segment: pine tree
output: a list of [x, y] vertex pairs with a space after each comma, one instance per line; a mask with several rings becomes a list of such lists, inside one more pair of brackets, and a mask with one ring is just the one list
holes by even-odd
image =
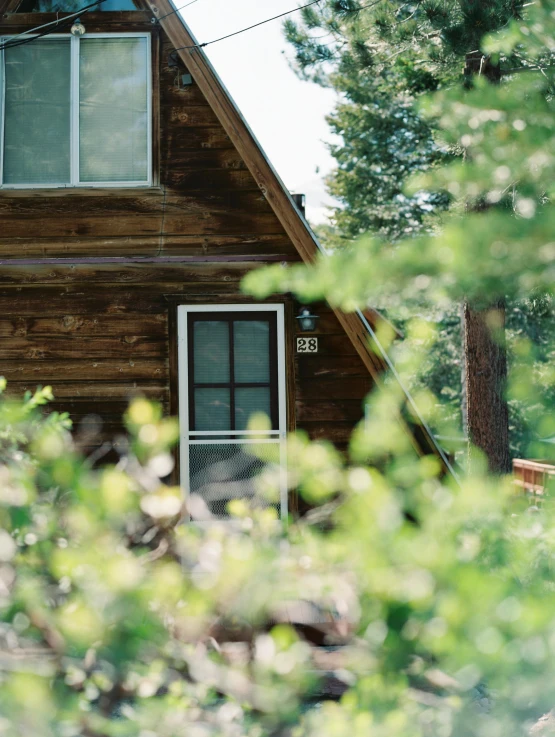
[[[454, 153], [433, 140], [432, 124], [426, 122], [415, 112], [413, 103], [421, 94], [443, 87], [459, 85], [472, 86], [475, 74], [498, 83], [504, 70], [479, 50], [483, 34], [498, 30], [521, 15], [521, 0], [495, 0], [485, 3], [474, 0], [404, 2], [387, 0], [365, 3], [352, 0], [329, 0], [324, 7], [305, 9], [302, 24], [286, 23], [286, 35], [294, 47], [297, 70], [306, 77], [336, 89], [344, 98], [330, 118], [331, 129], [342, 138], [342, 143], [331, 148], [339, 166], [328, 179], [329, 190], [344, 205], [334, 213], [339, 234], [348, 240], [367, 230], [393, 241], [421, 230], [431, 213], [445, 208], [448, 198], [443, 194], [418, 191], [408, 198], [402, 189], [407, 177], [432, 167]], [[505, 309], [503, 295], [485, 295], [486, 310], [464, 301], [464, 349], [467, 432], [470, 440], [487, 455], [490, 469], [499, 473], [510, 470], [508, 410], [504, 392], [508, 370], [504, 338]], [[506, 64], [510, 68], [527, 65], [519, 55], [511, 55]], [[484, 203], [469, 202], [467, 207], [484, 207]]]

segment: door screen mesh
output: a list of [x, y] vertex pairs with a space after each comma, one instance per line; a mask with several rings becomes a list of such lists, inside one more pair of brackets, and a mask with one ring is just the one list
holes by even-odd
[[260, 493], [260, 487], [257, 478], [267, 465], [279, 463], [279, 442], [264, 444], [263, 449], [254, 441], [244, 442], [212, 443], [208, 440], [191, 442], [189, 450], [190, 492], [199, 494], [215, 517], [224, 518], [228, 516], [227, 505], [231, 500], [246, 499], [258, 506], [267, 506], [276, 500], [269, 499]]

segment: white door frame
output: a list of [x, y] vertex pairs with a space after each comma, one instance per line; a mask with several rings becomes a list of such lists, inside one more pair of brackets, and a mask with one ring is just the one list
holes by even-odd
[[[189, 492], [189, 448], [192, 443], [206, 442], [206, 438], [212, 435], [220, 436], [227, 435], [233, 436], [243, 444], [266, 443], [279, 443], [280, 463], [280, 507], [282, 520], [287, 518], [288, 510], [287, 476], [286, 471], [286, 438], [287, 434], [286, 403], [285, 325], [284, 305], [280, 303], [260, 304], [227, 304], [179, 305], [177, 309], [178, 343], [178, 381], [179, 403], [180, 445], [180, 483], [186, 496]], [[247, 313], [266, 312], [275, 312], [277, 325], [278, 429], [265, 432], [249, 431], [191, 431], [189, 425], [189, 384], [188, 351], [188, 316], [192, 313], [212, 313], [243, 312]], [[229, 443], [231, 440], [213, 440], [212, 443]]]

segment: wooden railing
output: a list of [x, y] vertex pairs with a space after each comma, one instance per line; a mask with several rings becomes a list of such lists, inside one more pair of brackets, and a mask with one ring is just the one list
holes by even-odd
[[535, 461], [520, 459], [513, 459], [513, 467], [514, 483], [526, 493], [538, 496], [544, 496], [550, 491], [555, 494], [555, 465], [542, 461]]

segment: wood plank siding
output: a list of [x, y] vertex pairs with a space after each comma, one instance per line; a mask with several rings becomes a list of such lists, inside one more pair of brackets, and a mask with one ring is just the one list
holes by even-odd
[[[255, 181], [196, 85], [178, 89], [175, 79], [187, 70], [168, 67], [168, 60], [173, 48], [161, 31], [161, 38], [153, 46], [153, 57], [160, 60], [153, 109], [159, 109], [159, 129], [153, 144], [160, 170], [154, 174], [160, 186], [133, 189], [85, 188], [72, 189], [0, 190], [0, 259], [29, 257], [128, 256], [228, 256], [290, 261], [299, 260], [297, 252]], [[0, 34], [7, 28], [0, 26]]]
[[[0, 374], [8, 378], [10, 394], [17, 395], [40, 384], [53, 384], [55, 408], [71, 412], [81, 444], [89, 449], [122, 431], [121, 417], [131, 396], [138, 394], [160, 402], [168, 413], [176, 411], [175, 312], [176, 304], [249, 302], [240, 291], [240, 282], [246, 273], [267, 263], [301, 261], [299, 252], [259, 185], [197, 84], [181, 88], [176, 80], [188, 71], [181, 61], [178, 69], [168, 63], [174, 47], [161, 28], [150, 23], [151, 13], [89, 13], [86, 30], [149, 30], [153, 32], [154, 89], [153, 96], [155, 187], [134, 189], [82, 188], [68, 189], [0, 190]], [[320, 340], [319, 355], [294, 355], [297, 305], [281, 295], [268, 301], [287, 302], [289, 427], [304, 428], [313, 438], [326, 438], [344, 446], [354, 425], [362, 416], [361, 403], [373, 381], [362, 357], [335, 313], [323, 303], [312, 307], [321, 317], [317, 333]], [[51, 20], [53, 16], [8, 14], [0, 18], [0, 33], [14, 32]]]

